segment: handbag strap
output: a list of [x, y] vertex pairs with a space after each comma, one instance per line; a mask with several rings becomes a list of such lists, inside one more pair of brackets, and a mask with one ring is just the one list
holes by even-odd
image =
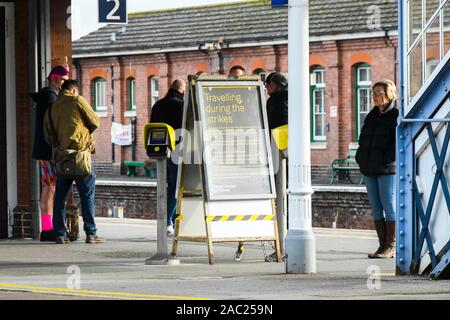
[[49, 106], [48, 113], [50, 127], [51, 131], [51, 136], [52, 144], [55, 148], [56, 147], [58, 146], [57, 141], [57, 135], [52, 118], [51, 111], [52, 107], [51, 103]]

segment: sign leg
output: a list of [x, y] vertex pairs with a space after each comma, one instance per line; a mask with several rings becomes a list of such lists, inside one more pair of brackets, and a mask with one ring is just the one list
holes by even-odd
[[178, 243], [178, 237], [180, 225], [181, 224], [181, 220], [180, 215], [175, 221], [175, 233], [173, 242], [172, 246], [172, 250], [171, 254], [172, 256], [176, 256], [177, 255]]
[[213, 243], [211, 238], [210, 227], [210, 223], [205, 220], [207, 237], [208, 249], [209, 264], [211, 265], [214, 264], [214, 254]]

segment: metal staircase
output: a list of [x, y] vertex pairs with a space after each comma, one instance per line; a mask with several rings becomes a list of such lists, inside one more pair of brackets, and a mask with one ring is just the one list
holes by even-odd
[[[422, 11], [422, 26], [421, 31], [410, 29], [411, 10], [415, 10], [411, 1], [399, 0], [400, 85], [401, 108], [397, 133], [397, 254], [396, 263], [397, 274], [412, 274], [429, 275], [435, 279], [450, 278], [450, 188], [450, 157], [449, 152], [450, 128], [450, 53], [442, 41], [450, 36], [443, 31], [450, 27], [450, 17], [444, 16], [450, 14], [450, 0], [441, 0], [430, 19], [429, 12]], [[431, 42], [435, 32], [440, 38], [438, 58], [439, 62], [433, 72], [427, 72], [427, 44]], [[416, 91], [411, 90], [418, 74], [421, 84]], [[440, 21], [440, 29], [433, 28], [435, 21]], [[424, 54], [417, 59], [418, 47]], [[418, 67], [422, 67], [422, 72], [417, 72]], [[414, 32], [413, 38], [410, 32]], [[425, 48], [419, 46], [425, 44]]]

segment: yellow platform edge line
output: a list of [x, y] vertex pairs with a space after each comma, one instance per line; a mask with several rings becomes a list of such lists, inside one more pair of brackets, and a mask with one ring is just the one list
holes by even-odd
[[50, 293], [63, 293], [91, 295], [93, 298], [95, 295], [110, 296], [132, 297], [137, 298], [165, 299], [194, 300], [211, 300], [207, 298], [194, 297], [178, 296], [172, 296], [149, 294], [142, 294], [123, 292], [107, 292], [88, 290], [79, 290], [63, 288], [54, 288], [38, 286], [31, 286], [0, 283], [0, 289], [16, 289], [28, 290], [32, 292], [34, 291], [38, 292], [43, 293], [44, 291]]

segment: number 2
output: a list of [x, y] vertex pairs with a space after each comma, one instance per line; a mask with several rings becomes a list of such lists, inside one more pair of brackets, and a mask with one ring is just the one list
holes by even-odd
[[114, 1], [115, 4], [113, 9], [111, 10], [107, 16], [107, 19], [112, 20], [120, 20], [120, 16], [114, 15], [118, 10], [120, 6], [120, 4], [119, 0], [107, 0], [107, 2]]

